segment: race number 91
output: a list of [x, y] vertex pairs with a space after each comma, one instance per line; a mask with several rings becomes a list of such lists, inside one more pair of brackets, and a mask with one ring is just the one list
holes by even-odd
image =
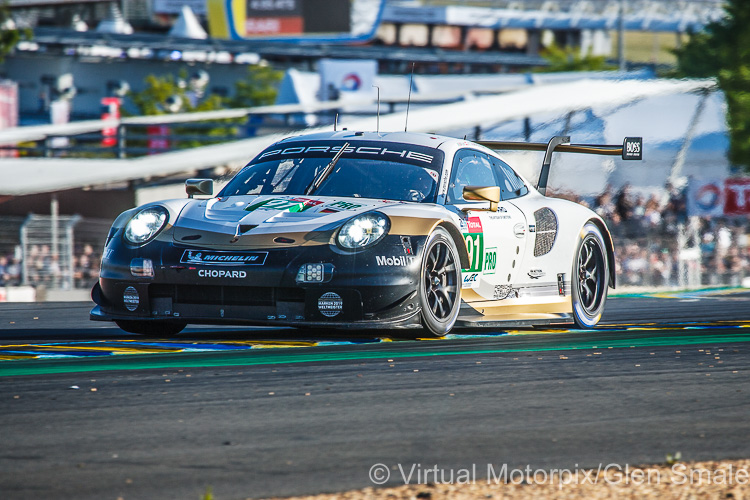
[[464, 234], [464, 239], [466, 244], [470, 265], [468, 269], [463, 269], [463, 271], [470, 272], [482, 272], [484, 252], [483, 243], [483, 233], [475, 233], [473, 234]]

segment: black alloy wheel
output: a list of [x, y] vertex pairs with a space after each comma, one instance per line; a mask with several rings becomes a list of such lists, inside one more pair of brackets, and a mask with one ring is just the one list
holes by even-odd
[[426, 330], [433, 336], [442, 336], [448, 333], [453, 327], [457, 319], [460, 306], [461, 282], [461, 272], [456, 245], [446, 230], [439, 227], [429, 236], [425, 249], [422, 265], [419, 287], [419, 296], [422, 313], [422, 323]]
[[593, 328], [599, 321], [606, 302], [609, 277], [609, 267], [606, 255], [606, 248], [600, 231], [593, 223], [589, 223], [584, 226], [574, 262], [572, 273], [572, 292], [574, 319], [576, 326], [580, 328]]

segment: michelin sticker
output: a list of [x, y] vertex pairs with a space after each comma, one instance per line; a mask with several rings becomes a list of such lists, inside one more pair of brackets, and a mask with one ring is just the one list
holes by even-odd
[[263, 265], [268, 255], [268, 252], [230, 252], [185, 250], [181, 256], [180, 263], [186, 264], [232, 266], [251, 265]]

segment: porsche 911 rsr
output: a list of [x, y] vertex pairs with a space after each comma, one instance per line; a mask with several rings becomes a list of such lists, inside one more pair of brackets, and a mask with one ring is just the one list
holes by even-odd
[[[640, 158], [640, 139], [626, 139], [624, 146], [571, 145], [568, 138], [555, 138], [548, 144], [522, 143], [478, 143], [430, 134], [338, 131], [286, 138], [255, 156], [215, 197], [194, 199], [193, 195], [212, 195], [212, 180], [188, 179], [188, 198], [150, 203], [119, 215], [106, 238], [99, 281], [91, 293], [96, 305], [90, 314], [93, 320], [115, 321], [125, 331], [147, 334], [176, 334], [189, 323], [344, 328], [420, 328], [438, 337], [455, 327], [518, 326], [573, 323], [582, 329], [596, 326], [604, 309], [608, 286], [615, 287], [613, 244], [605, 223], [594, 212], [578, 204], [544, 196], [552, 151], [623, 155], [623, 159]], [[547, 152], [536, 189], [496, 153], [496, 149], [539, 149]]]

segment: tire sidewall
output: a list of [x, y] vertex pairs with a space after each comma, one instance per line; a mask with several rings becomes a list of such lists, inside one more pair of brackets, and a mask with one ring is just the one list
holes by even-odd
[[[574, 256], [572, 265], [571, 286], [571, 291], [574, 321], [577, 326], [581, 328], [592, 328], [600, 321], [606, 302], [609, 283], [609, 266], [604, 239], [598, 227], [594, 224], [589, 222], [582, 228]], [[598, 307], [593, 311], [588, 311], [582, 306], [578, 288], [579, 283], [578, 266], [578, 261], [582, 246], [589, 240], [595, 240], [603, 263], [603, 283], [602, 283]]]
[[[426, 331], [435, 336], [443, 336], [450, 332], [455, 324], [460, 310], [462, 278], [460, 260], [457, 248], [455, 243], [446, 230], [438, 227], [430, 235], [425, 245], [418, 277], [418, 294], [421, 311], [422, 323]], [[429, 307], [425, 280], [424, 276], [428, 257], [431, 250], [437, 243], [442, 243], [446, 244], [452, 253], [456, 268], [456, 285], [457, 289], [456, 296], [451, 313], [443, 320], [434, 317]]]

